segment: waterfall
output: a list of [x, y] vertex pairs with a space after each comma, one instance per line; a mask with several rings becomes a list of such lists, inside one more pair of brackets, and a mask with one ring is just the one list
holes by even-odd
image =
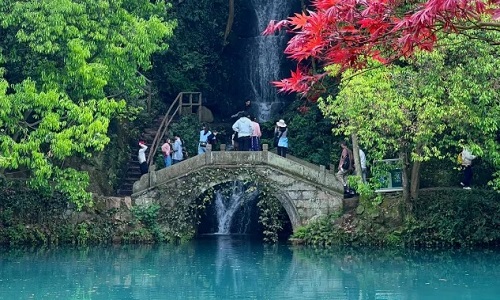
[[253, 24], [257, 27], [254, 31], [256, 35], [247, 39], [247, 50], [243, 57], [242, 65], [244, 82], [242, 84], [243, 86], [242, 97], [252, 100], [258, 111], [258, 116], [259, 121], [268, 121], [276, 117], [285, 103], [288, 96], [279, 94], [277, 89], [271, 83], [271, 81], [276, 81], [289, 76], [289, 68], [285, 66], [290, 63], [283, 52], [286, 46], [287, 36], [285, 32], [282, 32], [273, 36], [262, 36], [261, 33], [266, 27], [271, 20], [281, 20], [286, 18], [291, 14], [294, 1], [288, 0], [250, 0], [256, 20]]
[[225, 196], [222, 189], [215, 191], [215, 204], [218, 227], [216, 234], [230, 234], [235, 215], [242, 216], [239, 220], [239, 233], [245, 233], [250, 221], [249, 215], [250, 211], [246, 211], [250, 203], [257, 198], [259, 192], [255, 186], [249, 188], [239, 181], [233, 181], [229, 195]]

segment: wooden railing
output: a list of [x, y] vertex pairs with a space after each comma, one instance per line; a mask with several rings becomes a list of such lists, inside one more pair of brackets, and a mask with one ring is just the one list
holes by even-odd
[[156, 133], [155, 137], [151, 146], [147, 161], [149, 167], [154, 163], [154, 159], [157, 149], [161, 144], [170, 124], [176, 115], [189, 114], [193, 113], [196, 109], [198, 116], [200, 122], [202, 116], [201, 112], [202, 100], [202, 92], [180, 92], [170, 106], [161, 123]]

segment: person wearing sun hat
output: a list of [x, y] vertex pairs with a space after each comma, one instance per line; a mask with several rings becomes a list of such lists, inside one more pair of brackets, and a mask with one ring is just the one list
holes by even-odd
[[288, 132], [287, 125], [283, 119], [281, 119], [276, 123], [275, 132], [275, 137], [277, 140], [277, 154], [283, 157], [286, 157], [286, 155], [288, 147], [288, 138], [287, 136]]

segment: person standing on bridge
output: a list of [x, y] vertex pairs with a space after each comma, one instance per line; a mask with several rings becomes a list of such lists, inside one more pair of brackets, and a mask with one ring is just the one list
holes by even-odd
[[173, 154], [172, 155], [172, 164], [175, 164], [183, 160], [183, 145], [182, 140], [181, 140], [179, 135], [178, 134], [174, 134]]
[[242, 151], [249, 151], [250, 149], [250, 138], [253, 132], [251, 119], [250, 121], [249, 116], [249, 115], [243, 112], [239, 112], [239, 119], [233, 124], [232, 128], [238, 135], [238, 140], [239, 150]]
[[244, 105], [240, 111], [232, 115], [231, 118], [239, 118], [241, 113], [245, 114], [247, 116], [249, 115], [254, 116], [256, 115], [256, 111], [253, 105], [252, 104], [251, 100], [247, 99], [246, 101], [245, 99]]
[[253, 151], [259, 151], [261, 150], [260, 141], [261, 135], [262, 135], [259, 123], [257, 121], [256, 117], [252, 117], [251, 120], [252, 120], [251, 125], [252, 123], [252, 132], [250, 144], [250, 150]]
[[167, 138], [165, 142], [161, 147], [161, 150], [163, 154], [165, 165], [165, 167], [168, 167], [172, 165], [172, 157], [171, 155], [173, 150], [172, 149], [171, 141], [170, 138]]
[[206, 147], [208, 143], [208, 137], [213, 134], [212, 133], [208, 128], [209, 127], [205, 124], [204, 123], [201, 132], [200, 130], [199, 141], [198, 154], [202, 154], [206, 152]]
[[143, 140], [139, 141], [139, 146], [140, 148], [138, 152], [138, 158], [140, 166], [141, 175], [148, 173], [148, 165], [146, 161], [146, 157], [145, 152], [148, 148], [145, 143]]
[[276, 123], [275, 132], [275, 137], [277, 140], [277, 154], [283, 157], [286, 158], [287, 151], [288, 147], [288, 136], [287, 138], [288, 132], [287, 125], [283, 119], [281, 119]]

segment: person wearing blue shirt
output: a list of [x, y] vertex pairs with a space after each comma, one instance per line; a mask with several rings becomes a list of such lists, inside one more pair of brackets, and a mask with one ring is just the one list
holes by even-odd
[[275, 132], [275, 136], [279, 137], [278, 138], [277, 152], [279, 156], [286, 157], [288, 146], [288, 138], [287, 136], [288, 132], [287, 125], [283, 119], [280, 119], [276, 124]]
[[198, 154], [202, 154], [206, 152], [206, 147], [208, 143], [208, 137], [213, 134], [212, 133], [208, 128], [209, 127], [205, 124], [204, 124], [201, 131], [200, 130], [199, 141]]

